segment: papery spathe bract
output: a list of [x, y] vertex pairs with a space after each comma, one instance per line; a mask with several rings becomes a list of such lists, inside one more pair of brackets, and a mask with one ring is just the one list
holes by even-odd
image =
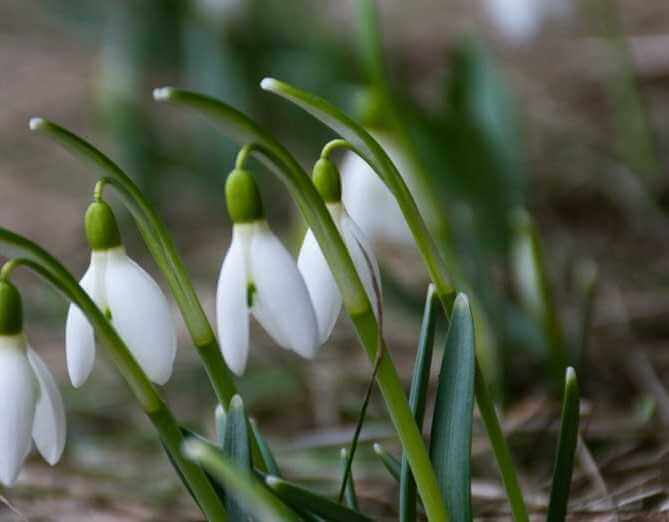
[[253, 315], [273, 339], [284, 348], [292, 350], [304, 357], [309, 358], [314, 357], [318, 342], [317, 322], [307, 288], [292, 257], [279, 240], [272, 232], [264, 218], [248, 223], [235, 223], [233, 227], [233, 238], [221, 268], [217, 291], [217, 322], [220, 346], [227, 364], [235, 374], [240, 375], [245, 371], [249, 349], [249, 314]]
[[[177, 347], [175, 327], [170, 308], [166, 298], [154, 280], [125, 253], [124, 247], [119, 245], [113, 248], [92, 252], [90, 265], [80, 283], [99, 308], [109, 316], [112, 324], [127, 345], [132, 354], [150, 379], [157, 384], [165, 384], [171, 375]], [[95, 357], [94, 331], [77, 306], [71, 304], [66, 325], [66, 343], [68, 370], [73, 385], [77, 387], [83, 384], [92, 370]]]

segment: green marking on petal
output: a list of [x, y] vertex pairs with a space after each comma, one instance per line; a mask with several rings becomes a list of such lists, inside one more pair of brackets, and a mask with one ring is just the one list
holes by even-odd
[[257, 290], [255, 285], [253, 282], [249, 282], [247, 286], [247, 307], [250, 308], [253, 306], [254, 298], [255, 295]]

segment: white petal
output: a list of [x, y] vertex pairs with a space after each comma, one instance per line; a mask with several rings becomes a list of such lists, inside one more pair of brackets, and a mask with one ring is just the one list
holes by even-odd
[[[346, 209], [352, 218], [365, 233], [369, 237], [375, 240], [382, 240], [403, 245], [413, 245], [412, 236], [397, 202], [390, 191], [373, 170], [357, 154], [349, 152], [343, 158], [340, 170], [342, 177], [342, 200]], [[374, 136], [388, 154], [408, 185], [415, 198], [419, 191], [413, 186], [412, 179], [407, 175], [411, 170], [405, 157], [391, 140], [375, 133]]]
[[249, 350], [249, 312], [247, 304], [247, 281], [246, 259], [250, 238], [250, 225], [234, 225], [233, 230], [233, 238], [229, 249], [224, 259], [220, 272], [217, 289], [217, 326], [220, 346], [226, 363], [235, 374], [242, 375], [246, 367]]
[[16, 481], [24, 460], [30, 449], [31, 443], [31, 435], [38, 392], [33, 371], [28, 361], [25, 351], [26, 347], [23, 335], [17, 336], [0, 336], [0, 483], [10, 487]]
[[[355, 267], [362, 282], [371, 304], [374, 312], [378, 320], [378, 312], [379, 300], [377, 296], [377, 290], [379, 294], [378, 297], [382, 297], [382, 293], [380, 272], [377, 260], [364, 233], [348, 215], [344, 213], [340, 222], [340, 228], [344, 242], [348, 249]], [[376, 280], [376, 289], [375, 287], [374, 280]]]
[[257, 224], [252, 238], [250, 256], [251, 278], [257, 289], [253, 300], [252, 313], [274, 340], [283, 347], [290, 349], [307, 358], [313, 357], [318, 346], [318, 332], [317, 321], [307, 288], [294, 260], [279, 240], [270, 230], [266, 223], [262, 222]]
[[59, 389], [50, 371], [43, 361], [36, 352], [28, 348], [28, 358], [34, 372], [39, 385], [40, 394], [36, 406], [32, 435], [37, 448], [46, 461], [52, 465], [58, 462], [64, 449], [66, 437], [66, 422], [64, 404]]
[[487, 0], [486, 5], [489, 17], [494, 24], [496, 28], [507, 41], [512, 44], [519, 45], [526, 43], [533, 39], [538, 33], [540, 29], [542, 21], [542, 15], [541, 2], [534, 0]]
[[[66, 323], [66, 332], [65, 337], [67, 368], [70, 379], [75, 388], [80, 387], [89, 376], [93, 368], [95, 360], [95, 347], [94, 330], [80, 309], [72, 303], [69, 308]], [[79, 283], [82, 287], [96, 303], [100, 306], [101, 285], [97, 284], [104, 271], [104, 266], [93, 261]]]
[[330, 336], [342, 307], [342, 298], [330, 268], [311, 229], [307, 232], [298, 257], [298, 268], [303, 278], [309, 293], [317, 320], [319, 336], [319, 344], [325, 343]]
[[150, 380], [157, 384], [165, 384], [171, 375], [176, 352], [176, 334], [174, 321], [166, 298], [154, 280], [140, 267], [126, 255], [122, 246], [109, 251], [109, 255], [105, 279], [105, 287], [108, 305], [111, 315], [111, 321]]

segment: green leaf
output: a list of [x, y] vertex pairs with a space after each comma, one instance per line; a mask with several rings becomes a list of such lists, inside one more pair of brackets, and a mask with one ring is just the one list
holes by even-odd
[[562, 408], [560, 432], [556, 455], [550, 499], [547, 518], [547, 522], [561, 522], [565, 520], [567, 509], [574, 463], [574, 457], [577, 444], [579, 420], [579, 389], [575, 371], [570, 366], [566, 371], [564, 392]]
[[454, 522], [469, 522], [472, 518], [470, 493], [471, 485], [470, 466], [475, 369], [475, 345], [473, 320], [467, 297], [461, 293], [456, 297], [450, 322], [440, 374], [432, 426], [432, 433], [430, 453], [444, 501]]
[[221, 449], [223, 448], [225, 439], [226, 423], [227, 414], [226, 414], [225, 410], [221, 404], [218, 404], [215, 409], [215, 419], [217, 440], [218, 444]]
[[[222, 455], [219, 449], [212, 445], [196, 438], [190, 438], [184, 443], [183, 452], [186, 457], [202, 466], [223, 485], [227, 493], [236, 499], [247, 513], [261, 521], [267, 520], [289, 522], [297, 522], [301, 519], [295, 512], [270, 493], [255, 477], [248, 469], [238, 467], [230, 460]], [[230, 512], [231, 520], [248, 520], [234, 518]]]
[[255, 419], [250, 419], [250, 424], [258, 445], [260, 451], [260, 455], [264, 462], [264, 465], [268, 473], [280, 477], [281, 475], [278, 465], [273, 455], [269, 446], [257, 426]]
[[[246, 470], [250, 473], [252, 469], [252, 462], [249, 441], [248, 425], [247, 423], [242, 399], [239, 395], [235, 395], [231, 400], [225, 423], [225, 434], [223, 443], [222, 454], [234, 465], [241, 470]], [[242, 522], [247, 519], [247, 514], [244, 508], [238, 503], [235, 497], [227, 496], [225, 505], [231, 520]]]
[[[347, 507], [358, 511], [358, 504], [353, 474], [351, 469], [346, 485], [344, 499]], [[342, 448], [340, 452], [340, 458], [342, 465], [342, 472], [346, 473], [348, 469], [348, 451], [346, 448]]]
[[372, 520], [372, 519], [356, 511], [346, 507], [327, 498], [312, 492], [295, 484], [288, 482], [278, 477], [269, 475], [265, 479], [267, 486], [283, 501], [296, 509], [306, 510], [315, 515], [320, 516], [331, 522], [367, 522]]
[[569, 358], [563, 338], [563, 327], [559, 319], [552, 293], [551, 285], [546, 270], [541, 240], [539, 233], [529, 213], [523, 209], [516, 209], [513, 214], [514, 232], [514, 238], [511, 251], [513, 274], [521, 303], [525, 311], [541, 328], [545, 336], [547, 349], [546, 357], [549, 363], [550, 372], [556, 384], [555, 388], [559, 389], [557, 383], [561, 382]]
[[[416, 359], [410, 389], [409, 403], [418, 428], [422, 431], [425, 409], [425, 405], [430, 373], [438, 313], [440, 309], [439, 300], [433, 285], [429, 285], [424, 310]], [[400, 476], [399, 507], [399, 518], [400, 522], [414, 521], [416, 517], [416, 486], [406, 456], [402, 454]]]
[[388, 453], [386, 449], [379, 443], [374, 443], [373, 448], [375, 453], [381, 460], [383, 464], [387, 470], [395, 480], [399, 481], [401, 472], [401, 466], [400, 462], [395, 457]]

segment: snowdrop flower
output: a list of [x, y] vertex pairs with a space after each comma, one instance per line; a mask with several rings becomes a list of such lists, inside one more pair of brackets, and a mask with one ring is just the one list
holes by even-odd
[[[367, 239], [363, 232], [349, 215], [342, 202], [340, 174], [334, 164], [328, 158], [320, 158], [314, 167], [313, 180], [329, 211], [338, 229], [347, 248], [373, 308], [374, 313], [378, 315], [379, 302], [375, 290], [375, 280], [380, 291], [380, 273], [378, 264]], [[308, 229], [298, 259], [298, 267], [305, 281], [316, 313], [319, 337], [319, 344], [323, 344], [330, 336], [342, 307], [342, 298], [329, 266], [312, 231]], [[367, 213], [377, 212], [374, 206], [378, 201], [373, 200], [367, 202]], [[377, 178], [373, 173], [366, 174], [370, 178]]]
[[17, 290], [9, 281], [0, 280], [0, 483], [6, 486], [12, 486], [16, 480], [25, 460], [31, 449], [33, 439], [38, 450], [46, 461], [52, 465], [58, 462], [63, 452], [66, 436], [66, 422], [62, 398], [52, 375], [40, 357], [28, 345], [23, 333], [21, 299]]
[[[353, 152], [347, 152], [342, 160], [341, 169], [343, 188], [343, 202], [350, 215], [367, 236], [373, 240], [379, 240], [404, 246], [414, 244], [411, 233], [397, 202], [390, 191], [383, 182], [362, 158]], [[412, 170], [407, 159], [395, 142], [385, 133], [373, 133], [374, 137], [388, 154], [391, 159], [396, 166], [415, 197], [418, 192], [413, 179], [407, 176]]]
[[[174, 323], [167, 300], [155, 281], [126, 254], [112, 210], [105, 202], [100, 200], [91, 204], [86, 212], [85, 223], [87, 239], [92, 250], [90, 266], [79, 283], [108, 318], [150, 380], [157, 384], [165, 384], [171, 375], [176, 352], [176, 335]], [[73, 386], [80, 387], [92, 371], [95, 359], [95, 347], [94, 330], [78, 307], [70, 305], [66, 326], [66, 348], [68, 372]]]
[[316, 318], [306, 286], [292, 257], [279, 240], [271, 231], [264, 217], [261, 199], [253, 177], [248, 171], [237, 168], [230, 173], [226, 182], [226, 197], [228, 212], [233, 222], [232, 242], [222, 264], [217, 289], [217, 323], [220, 345], [226, 363], [235, 374], [242, 375], [247, 363], [249, 347], [249, 314], [253, 315], [268, 333], [280, 346], [294, 351], [303, 357], [312, 358], [315, 354], [318, 341]]

